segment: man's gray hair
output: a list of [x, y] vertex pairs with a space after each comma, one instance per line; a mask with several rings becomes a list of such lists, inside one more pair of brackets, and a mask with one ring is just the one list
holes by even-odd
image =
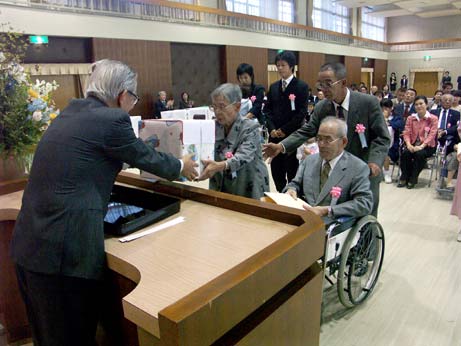
[[321, 66], [320, 68], [320, 72], [328, 71], [329, 70], [333, 71], [334, 74], [337, 79], [338, 80], [345, 79], [347, 74], [346, 68], [344, 64], [340, 63], [336, 62], [338, 63], [327, 63]]
[[340, 138], [347, 137], [347, 133], [348, 127], [347, 129], [347, 124], [344, 120], [337, 118], [333, 116], [328, 116], [322, 120], [320, 125], [326, 124], [330, 124], [331, 123], [335, 125], [337, 129], [337, 134], [338, 138]]
[[120, 94], [125, 90], [136, 93], [137, 85], [137, 75], [135, 71], [125, 64], [119, 61], [104, 59], [94, 63], [92, 67], [92, 71], [87, 89], [86, 88], [85, 97], [90, 93], [95, 94], [97, 97], [106, 102], [116, 100]]
[[233, 103], [241, 102], [242, 97], [242, 93], [240, 88], [238, 85], [230, 83], [226, 83], [221, 85], [217, 88], [211, 93], [211, 100], [212, 100], [218, 96], [223, 96], [223, 98], [227, 100], [230, 104]]
[[446, 94], [444, 94], [443, 93], [442, 98], [447, 98], [447, 97], [451, 99], [452, 103], [454, 99], [454, 95], [453, 95], [449, 93]]

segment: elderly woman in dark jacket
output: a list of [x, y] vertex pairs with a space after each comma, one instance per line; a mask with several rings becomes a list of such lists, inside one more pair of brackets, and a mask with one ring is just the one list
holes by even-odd
[[260, 141], [259, 127], [257, 123], [239, 115], [240, 103], [242, 96], [241, 91], [238, 85], [228, 83], [220, 86], [211, 93], [212, 107], [216, 116], [216, 127], [215, 160], [204, 160], [205, 169], [198, 179], [202, 180], [210, 178], [209, 188], [214, 190], [257, 199], [263, 196], [265, 191], [269, 191], [269, 181], [267, 168], [263, 160]]

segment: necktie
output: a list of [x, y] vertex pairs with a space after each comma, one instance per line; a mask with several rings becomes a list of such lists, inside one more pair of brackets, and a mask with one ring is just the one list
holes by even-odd
[[344, 108], [340, 105], [338, 105], [337, 110], [337, 117], [340, 119], [345, 119], [343, 109]]
[[282, 92], [285, 92], [287, 85], [287, 81], [286, 80], [282, 80]]
[[404, 115], [403, 113], [404, 119], [406, 119], [409, 115], [409, 105], [405, 105]]
[[328, 179], [331, 168], [331, 167], [328, 161], [324, 163], [321, 173], [320, 178], [320, 189], [321, 191], [323, 187]]
[[445, 109], [444, 108], [443, 112], [440, 125], [440, 128], [444, 130], [446, 129], [446, 124], [447, 110]]

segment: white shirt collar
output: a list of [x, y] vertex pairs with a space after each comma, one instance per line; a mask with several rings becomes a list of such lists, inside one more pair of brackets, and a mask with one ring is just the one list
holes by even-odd
[[[338, 156], [329, 161], [330, 167], [331, 168], [330, 171], [329, 175], [330, 177], [331, 173], [336, 165], [343, 155], [344, 153], [344, 149]], [[322, 162], [322, 169], [326, 162], [327, 161], [323, 159]]]
[[[350, 92], [349, 88], [347, 88], [347, 92], [345, 98], [341, 104], [341, 107], [348, 112], [349, 111], [350, 97], [351, 92]], [[335, 106], [335, 110], [340, 105], [335, 102], [334, 100], [333, 102]]]
[[[418, 114], [419, 113], [413, 113], [412, 116], [414, 117], [419, 121], [421, 120]], [[430, 118], [430, 114], [427, 110], [424, 116], [424, 119], [426, 119]]]
[[282, 79], [282, 81], [285, 80], [286, 82], [286, 86], [288, 86], [294, 77], [294, 74], [291, 75], [291, 76], [286, 79]]

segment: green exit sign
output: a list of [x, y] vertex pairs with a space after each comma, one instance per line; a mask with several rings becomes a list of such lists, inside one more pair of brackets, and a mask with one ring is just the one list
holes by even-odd
[[423, 57], [423, 60], [426, 61], [430, 61], [431, 60], [431, 56], [429, 55], [427, 55]]
[[29, 40], [31, 44], [48, 44], [48, 36], [42, 36], [44, 35], [39, 36], [31, 35], [33, 36], [29, 36]]

